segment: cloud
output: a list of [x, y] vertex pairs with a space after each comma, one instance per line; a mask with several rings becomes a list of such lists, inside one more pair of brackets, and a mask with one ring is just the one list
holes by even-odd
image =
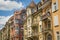
[[0, 29], [2, 29], [3, 28], [5, 24], [11, 16], [14, 16], [12, 15], [8, 16], [0, 16]]
[[4, 24], [0, 24], [0, 31], [4, 26]]
[[5, 24], [12, 15], [8, 16], [0, 16], [0, 24]]
[[24, 7], [22, 3], [22, 2], [17, 3], [16, 1], [12, 1], [8, 0], [9, 1], [0, 0], [0, 10], [8, 10], [19, 9]]

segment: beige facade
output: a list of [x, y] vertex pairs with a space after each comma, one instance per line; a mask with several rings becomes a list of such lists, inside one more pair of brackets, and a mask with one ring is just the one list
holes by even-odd
[[[41, 18], [40, 19], [41, 14], [41, 10], [38, 10], [37, 12], [37, 7], [35, 3], [32, 1], [31, 3], [27, 8], [27, 18], [24, 24], [24, 40], [37, 40], [41, 39], [42, 40], [43, 39], [42, 30], [41, 28], [43, 28], [39, 26], [42, 25], [42, 21], [40, 20]], [[38, 5], [40, 5], [39, 3]], [[31, 6], [32, 5], [34, 6]], [[40, 12], [39, 13], [39, 11], [40, 11]], [[39, 35], [40, 35], [40, 36], [39, 37]]]
[[[0, 33], [0, 35], [1, 35], [1, 33], [2, 33], [2, 40], [8, 40], [8, 39], [11, 39], [11, 40], [19, 40], [20, 38], [22, 40], [24, 39], [24, 40], [60, 40], [60, 0], [41, 0], [41, 2], [39, 2], [38, 4], [35, 4], [34, 1], [31, 1], [31, 3], [27, 6], [27, 8], [26, 8], [25, 12], [23, 11], [24, 9], [20, 12], [20, 11], [16, 11], [13, 18], [12, 19], [14, 19], [14, 21], [13, 20], [10, 20], [11, 23], [12, 23], [12, 25], [9, 23], [9, 21], [7, 22], [6, 27], [3, 28], [3, 29], [1, 30], [2, 32]], [[17, 35], [18, 33], [18, 31], [21, 32], [21, 37], [20, 34], [19, 35]], [[23, 30], [20, 30], [20, 29], [24, 29], [24, 35], [23, 35]], [[27, 16], [23, 15], [25, 13], [27, 14]], [[22, 23], [22, 20], [23, 20], [23, 24], [19, 24]], [[26, 20], [24, 20], [24, 18], [26, 17]], [[12, 26], [13, 26], [13, 30], [12, 30]], [[10, 31], [8, 27], [10, 27]], [[22, 17], [25, 16], [23, 19]], [[23, 16], [21, 16], [22, 14]], [[14, 24], [12, 22], [14, 22]], [[25, 24], [23, 25], [23, 24]], [[24, 26], [22, 27], [22, 26]], [[25, 27], [23, 28], [23, 27]], [[14, 29], [16, 29], [14, 30]], [[7, 33], [9, 33], [7, 34]], [[1, 38], [1, 36], [0, 37]], [[25, 36], [23, 37], [23, 36]], [[14, 38], [14, 37], [16, 37]], [[22, 38], [24, 38], [22, 39]], [[22, 26], [21, 25], [22, 25]], [[8, 28], [8, 29], [7, 29]], [[19, 28], [20, 28], [20, 29]], [[8, 30], [8, 31], [7, 31]]]
[[[53, 8], [52, 12], [52, 16], [53, 20], [52, 18], [53, 22], [53, 30], [54, 40], [60, 40], [60, 0], [52, 0], [52, 4], [53, 4], [52, 8]], [[55, 5], [55, 6], [54, 7], [54, 5]]]
[[[27, 20], [24, 25], [26, 25], [26, 26], [24, 26], [24, 35], [26, 33], [27, 34], [27, 38], [26, 38], [27, 40], [60, 40], [60, 21], [59, 20], [60, 20], [60, 18], [59, 18], [60, 16], [59, 15], [60, 15], [60, 5], [59, 4], [60, 4], [60, 0], [41, 0], [41, 2], [39, 2], [38, 4], [35, 4], [34, 2], [33, 3], [31, 2], [31, 4], [27, 7]], [[25, 32], [25, 28], [27, 32]], [[38, 8], [37, 10], [36, 8]], [[25, 38], [24, 39], [25, 40]], [[27, 28], [27, 29], [26, 28]], [[26, 37], [26, 36], [25, 37]]]
[[0, 29], [0, 40], [2, 40], [2, 33]]
[[1, 35], [1, 40], [9, 40], [10, 39], [10, 35], [9, 31], [10, 31], [9, 25], [8, 24], [10, 23], [7, 22], [4, 28], [1, 29], [1, 33], [0, 37]]

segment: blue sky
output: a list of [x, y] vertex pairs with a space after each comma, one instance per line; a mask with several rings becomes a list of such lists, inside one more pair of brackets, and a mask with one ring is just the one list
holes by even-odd
[[[31, 1], [31, 0], [0, 0], [0, 29], [4, 27], [4, 25], [9, 18], [13, 15], [14, 11], [19, 9], [20, 10], [22, 8], [26, 8], [26, 6], [28, 6]], [[41, 1], [40, 0], [33, 0], [36, 4], [37, 3]]]

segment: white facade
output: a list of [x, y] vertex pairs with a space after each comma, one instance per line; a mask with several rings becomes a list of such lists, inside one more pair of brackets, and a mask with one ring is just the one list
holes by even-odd
[[[28, 30], [28, 37], [30, 37], [32, 33], [31, 24], [32, 23], [32, 17], [30, 16], [31, 15], [31, 9], [30, 8], [27, 8], [27, 16], [28, 18], [27, 18], [27, 30]], [[29, 16], [29, 17], [28, 17]]]

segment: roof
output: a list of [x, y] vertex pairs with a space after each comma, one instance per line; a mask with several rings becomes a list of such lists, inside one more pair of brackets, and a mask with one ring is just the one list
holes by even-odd
[[32, 8], [35, 7], [36, 7], [36, 3], [32, 0], [30, 4], [27, 6]]

